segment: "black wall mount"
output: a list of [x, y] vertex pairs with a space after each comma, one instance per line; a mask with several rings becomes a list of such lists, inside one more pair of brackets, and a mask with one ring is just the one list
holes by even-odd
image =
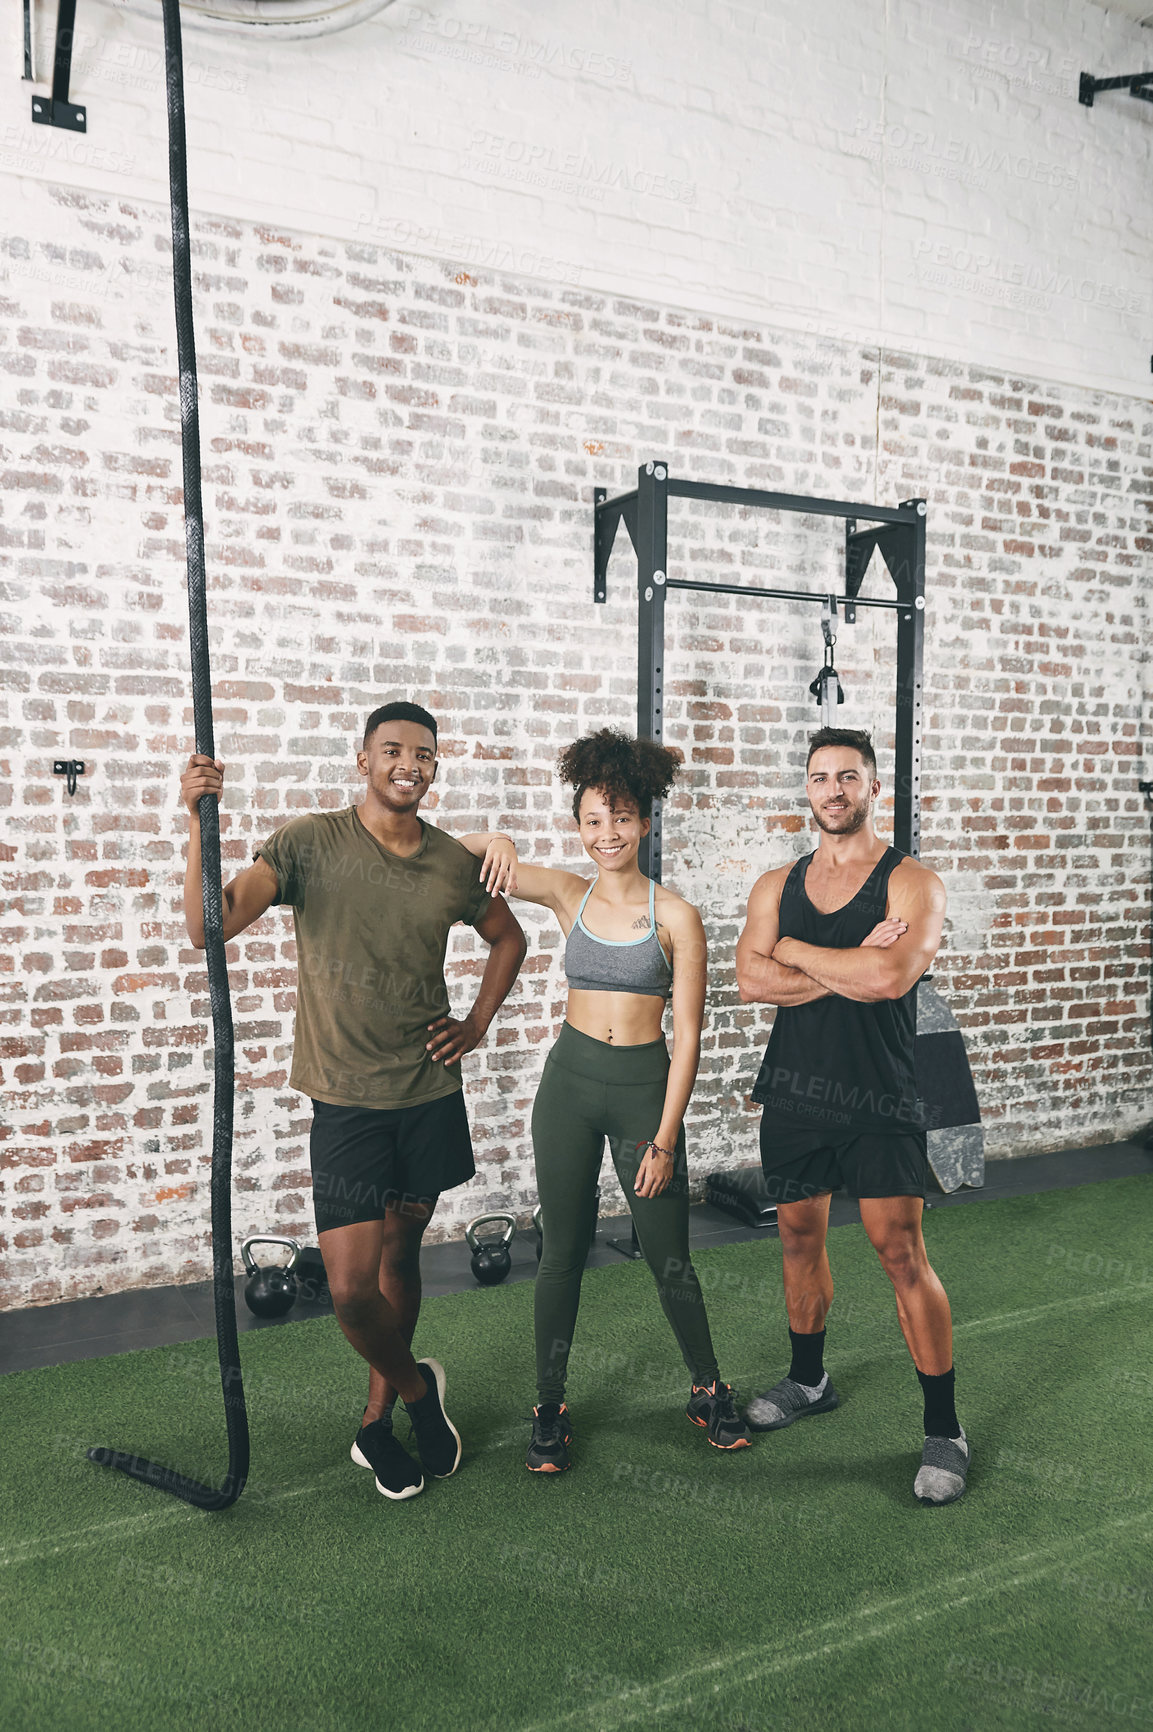
[[[32, 95], [32, 119], [34, 123], [60, 127], [82, 133], [86, 132], [87, 107], [73, 103], [68, 99], [75, 26], [76, 0], [59, 0], [55, 43], [53, 81], [51, 97]], [[30, 68], [30, 40], [26, 50], [26, 65]]]
[[1093, 107], [1097, 92], [1127, 88], [1130, 94], [1140, 100], [1153, 102], [1153, 70], [1136, 74], [1099, 79], [1088, 73], [1080, 73], [1078, 102], [1085, 107]]
[[65, 776], [67, 780], [67, 791], [69, 795], [74, 795], [77, 790], [77, 778], [85, 773], [85, 762], [81, 760], [54, 760], [53, 767], [53, 774]]
[[[846, 623], [854, 623], [857, 607], [881, 608], [897, 612], [894, 844], [908, 855], [919, 855], [920, 828], [925, 580], [926, 501], [917, 498], [892, 507], [786, 494], [672, 478], [666, 463], [654, 460], [639, 467], [636, 490], [610, 498], [602, 487], [594, 490], [594, 603], [607, 601], [607, 569], [620, 522], [624, 522], [637, 557], [638, 640], [637, 683], [637, 735], [659, 741], [663, 738], [663, 673], [665, 653], [664, 601], [668, 590], [731, 594], [759, 599], [817, 603], [834, 613], [841, 606]], [[668, 575], [668, 499], [685, 498], [844, 519], [844, 594], [699, 582]], [[655, 803], [649, 836], [642, 841], [639, 862], [641, 871], [660, 882], [662, 849], [662, 812]], [[895, 586], [896, 597], [863, 597], [859, 591], [874, 551], [879, 551]]]

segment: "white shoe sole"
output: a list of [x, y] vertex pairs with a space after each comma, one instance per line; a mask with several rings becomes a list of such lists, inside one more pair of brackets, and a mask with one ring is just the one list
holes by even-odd
[[[417, 1495], [425, 1489], [423, 1475], [418, 1484], [406, 1487], [398, 1491], [391, 1490], [382, 1484], [379, 1479], [375, 1479], [376, 1488], [380, 1494], [393, 1501], [404, 1501]], [[372, 1465], [354, 1441], [350, 1451], [351, 1460], [359, 1466], [373, 1472]]]
[[450, 1477], [458, 1469], [462, 1455], [462, 1441], [459, 1433], [449, 1418], [444, 1408], [444, 1401], [446, 1386], [446, 1375], [440, 1363], [431, 1357], [418, 1362], [420, 1366], [429, 1368], [434, 1377], [442, 1413], [449, 1430], [456, 1441], [456, 1455], [452, 1466], [443, 1474], [432, 1475], [438, 1478]]

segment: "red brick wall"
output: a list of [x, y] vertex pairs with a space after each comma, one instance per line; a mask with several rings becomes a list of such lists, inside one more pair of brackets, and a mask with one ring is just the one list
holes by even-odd
[[[443, 763], [436, 823], [509, 829], [532, 858], [577, 861], [552, 759], [579, 730], [635, 721], [633, 589], [623, 530], [605, 608], [591, 603], [591, 487], [624, 488], [653, 454], [697, 477], [884, 502], [929, 499], [925, 858], [946, 875], [953, 913], [937, 975], [967, 1033], [994, 1154], [1104, 1141], [1144, 1121], [1148, 1094], [1149, 828], [1136, 792], [1141, 756], [1153, 412], [1148, 404], [918, 355], [885, 353], [258, 226], [204, 219], [194, 237], [218, 751], [228, 764], [224, 851], [232, 871], [286, 817], [351, 797], [356, 729], [378, 701], [411, 695], [442, 717]], [[184, 828], [175, 782], [190, 740], [178, 422], [164, 212], [56, 189], [54, 256], [9, 241], [14, 270], [0, 306], [0, 555], [4, 797], [0, 1304], [19, 1305], [207, 1275], [210, 1076], [204, 975], [179, 914]], [[702, 1071], [688, 1126], [697, 1176], [719, 1159], [753, 1159], [755, 1118], [745, 1104], [769, 1018], [736, 998], [730, 959], [752, 877], [807, 845], [798, 792], [820, 637], [814, 610], [671, 597], [666, 737], [685, 748], [689, 769], [668, 811], [666, 879], [702, 905], [713, 946], [713, 973]], [[294, 988], [291, 923], [274, 912], [230, 948], [239, 1046], [234, 1228], [311, 1235], [306, 1104], [286, 1088]], [[444, 1206], [433, 1237], [491, 1206], [527, 1215], [535, 1199], [527, 1127], [535, 1079], [564, 1007], [556, 931], [522, 904], [531, 955], [466, 1084], [481, 1176]], [[681, 506], [669, 561], [694, 575], [835, 587], [838, 525]], [[850, 697], [843, 720], [887, 731], [893, 655], [885, 617], [863, 614], [837, 646]], [[454, 996], [466, 1005], [482, 949], [469, 933], [452, 941]], [[50, 769], [54, 756], [83, 756], [91, 769], [72, 799]]]

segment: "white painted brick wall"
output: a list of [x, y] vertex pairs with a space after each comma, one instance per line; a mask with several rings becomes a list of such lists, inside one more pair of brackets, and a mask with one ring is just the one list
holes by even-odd
[[[1077, 104], [1078, 72], [1132, 72], [1149, 63], [1150, 33], [1118, 12], [1077, 0], [1004, 6], [883, 0], [762, 3], [516, 4], [511, 0], [399, 0], [370, 22], [335, 36], [297, 44], [187, 31], [191, 196], [197, 209], [519, 272], [870, 343], [918, 342], [934, 352], [1125, 393], [1148, 392], [1153, 326], [1151, 109], [1121, 93], [1101, 97], [1091, 112]], [[0, 172], [159, 201], [167, 195], [160, 17], [95, 0], [80, 0], [74, 96], [90, 107], [86, 137], [31, 125], [28, 86], [20, 82], [19, 9], [5, 11]], [[47, 86], [55, 7], [38, 4], [40, 89]]]

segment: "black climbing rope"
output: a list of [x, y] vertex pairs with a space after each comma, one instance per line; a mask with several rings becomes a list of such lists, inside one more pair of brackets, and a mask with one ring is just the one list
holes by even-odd
[[[142, 1457], [104, 1448], [88, 1450], [90, 1460], [116, 1468], [204, 1510], [223, 1510], [236, 1501], [244, 1489], [249, 1467], [249, 1435], [239, 1359], [234, 1292], [231, 1219], [231, 1168], [233, 1117], [234, 1038], [224, 941], [218, 802], [212, 795], [199, 800], [205, 945], [214, 1043], [213, 1133], [211, 1179], [211, 1224], [215, 1321], [226, 1421], [229, 1461], [224, 1483], [219, 1490]], [[179, 0], [162, 0], [166, 69], [174, 287], [181, 418], [191, 664], [196, 752], [215, 758], [207, 616], [196, 367], [193, 317], [182, 54]]]

